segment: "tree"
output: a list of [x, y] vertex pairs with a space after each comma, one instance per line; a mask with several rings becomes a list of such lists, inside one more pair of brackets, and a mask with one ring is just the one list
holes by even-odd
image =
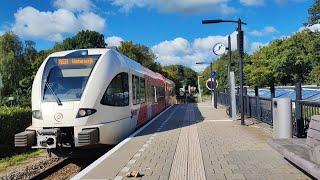
[[25, 76], [24, 66], [25, 68], [25, 62], [22, 55], [23, 49], [22, 43], [16, 35], [11, 32], [7, 32], [1, 36], [0, 39], [0, 72], [4, 86], [2, 90], [2, 95], [7, 96], [11, 94], [19, 86], [18, 82]]
[[181, 65], [167, 65], [169, 66], [164, 66], [162, 69], [163, 73], [166, 77], [174, 82], [176, 86], [176, 90], [175, 88], [177, 95], [179, 92], [179, 88], [183, 87], [183, 85], [189, 86], [188, 85], [196, 87], [197, 85], [197, 74], [195, 71], [188, 67]]
[[320, 46], [320, 32], [312, 32], [308, 30], [304, 30], [295, 34], [288, 38], [283, 39], [279, 39], [272, 42], [267, 46], [260, 49], [250, 56], [253, 64], [246, 65], [246, 72], [248, 75], [248, 84], [252, 86], [256, 85], [261, 87], [266, 86], [270, 86], [271, 84], [280, 85], [294, 85], [299, 79], [304, 83], [310, 83], [315, 82], [310, 76], [311, 71], [317, 66], [320, 59], [320, 54], [318, 50]]
[[[224, 91], [227, 87], [228, 89], [228, 72], [227, 67], [229, 59], [229, 55], [225, 54], [216, 59], [217, 60], [212, 60], [213, 66], [213, 71], [216, 71], [217, 75], [217, 79], [219, 84], [218, 89], [220, 91]], [[234, 50], [231, 55], [231, 69], [235, 74], [236, 85], [237, 84], [239, 84], [240, 77], [239, 74], [239, 68], [238, 53]], [[204, 93], [210, 93], [210, 91], [206, 88], [206, 81], [211, 78], [210, 77], [211, 73], [210, 70], [211, 70], [210, 66], [207, 66], [204, 71], [202, 75], [203, 76], [200, 81], [200, 83], [203, 88]], [[250, 59], [247, 54], [245, 54], [244, 59], [245, 64], [246, 64], [250, 63]]]
[[135, 60], [136, 61], [142, 65], [148, 68], [153, 71], [161, 73], [162, 72], [161, 67], [161, 66], [159, 63], [155, 62], [156, 58], [156, 57], [151, 50], [151, 49], [146, 46], [138, 44], [135, 44], [131, 41], [123, 41], [118, 49], [118, 51], [131, 59]]
[[320, 0], [315, 0], [313, 5], [308, 9], [309, 19], [308, 17], [308, 22], [303, 25], [310, 26], [316, 24], [318, 24], [320, 19]]
[[317, 85], [318, 86], [320, 86], [320, 65], [316, 65], [318, 66], [315, 66], [312, 70], [310, 74], [310, 82]]
[[53, 47], [54, 51], [59, 51], [77, 49], [96, 48], [103, 48], [107, 45], [106, 44], [104, 40], [104, 35], [99, 33], [100, 32], [85, 30], [83, 30], [79, 32], [74, 36], [70, 38], [65, 39], [62, 43], [58, 43]]

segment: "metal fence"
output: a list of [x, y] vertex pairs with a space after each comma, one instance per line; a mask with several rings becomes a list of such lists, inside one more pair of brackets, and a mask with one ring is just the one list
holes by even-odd
[[[294, 108], [293, 106], [292, 115], [294, 131], [295, 134], [300, 137], [306, 137], [308, 128], [309, 128], [309, 123], [311, 119], [312, 116], [316, 115], [320, 115], [320, 102], [313, 102], [301, 100], [297, 100], [294, 102], [295, 104]], [[300, 131], [298, 130], [301, 129]], [[300, 126], [299, 124], [300, 122]]]
[[[313, 115], [320, 115], [320, 102], [313, 102], [301, 100], [293, 101], [292, 112], [293, 127], [294, 127], [293, 131], [295, 136], [302, 137], [306, 137], [307, 132], [309, 125], [310, 120]], [[271, 125], [273, 124], [272, 108], [272, 98], [267, 98], [255, 96], [244, 95], [244, 112], [247, 117], [252, 117], [256, 119], [264, 122]], [[230, 107], [230, 97], [228, 93], [217, 93], [217, 97], [218, 103], [227, 107]], [[240, 95], [237, 93], [236, 98], [237, 113], [240, 114]]]

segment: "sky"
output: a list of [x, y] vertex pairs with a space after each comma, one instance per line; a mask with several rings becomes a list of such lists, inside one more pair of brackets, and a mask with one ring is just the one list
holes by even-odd
[[[103, 34], [109, 46], [119, 46], [121, 41], [129, 40], [150, 47], [157, 57], [157, 61], [163, 65], [176, 64], [186, 65], [197, 71], [201, 71], [206, 67], [194, 63], [202, 61], [209, 62], [217, 57], [212, 52], [212, 47], [217, 43], [221, 42], [227, 45], [227, 36], [231, 34], [232, 44], [232, 50], [236, 49], [236, 24], [231, 23], [202, 25], [201, 20], [206, 19], [217, 19], [236, 20], [240, 18], [248, 24], [244, 27], [245, 35], [245, 49], [246, 53], [252, 53], [261, 47], [269, 44], [272, 40], [289, 36], [303, 29], [303, 23], [307, 21], [308, 16], [307, 11], [314, 1], [310, 0], [47, 0], [1, 0], [0, 11], [0, 35], [7, 31], [12, 31], [23, 40], [32, 40], [36, 42], [36, 49], [40, 50], [52, 48], [54, 44], [74, 35], [81, 30], [94, 30]], [[310, 28], [318, 31], [320, 25], [316, 25]]]

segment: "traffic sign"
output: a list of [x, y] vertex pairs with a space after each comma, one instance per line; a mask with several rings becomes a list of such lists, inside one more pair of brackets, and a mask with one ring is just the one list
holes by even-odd
[[211, 79], [213, 80], [212, 82], [210, 77], [206, 82], [206, 85], [207, 89], [212, 90], [216, 89], [218, 86], [218, 81], [214, 78]]
[[180, 96], [184, 96], [184, 92], [182, 91], [180, 91], [179, 94]]
[[218, 77], [217, 76], [217, 75], [216, 71], [212, 71], [211, 73], [211, 77], [214, 78]]

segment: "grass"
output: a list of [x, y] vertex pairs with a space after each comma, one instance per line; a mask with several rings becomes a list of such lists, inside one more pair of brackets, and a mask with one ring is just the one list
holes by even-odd
[[34, 150], [29, 152], [4, 158], [0, 159], [0, 169], [4, 169], [8, 167], [16, 165], [25, 161], [31, 158], [37, 157], [43, 155], [44, 153], [44, 151], [40, 149], [36, 150]]

